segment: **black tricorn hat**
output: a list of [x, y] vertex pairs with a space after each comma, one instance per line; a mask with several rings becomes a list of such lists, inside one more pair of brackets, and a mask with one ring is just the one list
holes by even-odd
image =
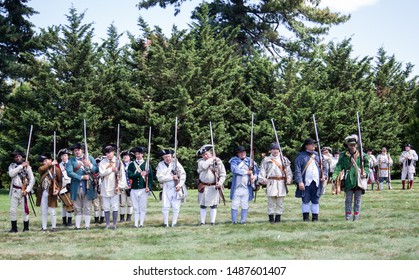
[[118, 147], [114, 144], [108, 144], [104, 146], [102, 150], [103, 153], [105, 154], [116, 150], [117, 148]]
[[73, 153], [68, 149], [66, 148], [59, 150], [57, 156], [57, 157], [61, 157], [61, 155], [65, 154], [70, 155]]
[[133, 156], [133, 153], [132, 152], [128, 150], [125, 150], [121, 152], [121, 157], [125, 157], [123, 156], [128, 155], [131, 157]]
[[46, 159], [52, 159], [51, 154], [47, 153], [42, 153], [42, 154], [38, 156], [37, 160], [38, 162], [42, 162]]
[[243, 147], [245, 146], [239, 146], [233, 151], [236, 153], [242, 152], [247, 150]]
[[80, 143], [76, 143], [69, 148], [72, 152], [74, 149], [83, 149], [84, 151], [84, 145], [83, 145]]
[[163, 149], [159, 151], [158, 154], [159, 157], [170, 154], [174, 155], [172, 154], [174, 154], [174, 150], [170, 149]]
[[134, 154], [137, 152], [141, 153], [145, 153], [146, 149], [147, 148], [143, 147], [138, 146], [133, 148], [129, 151]]
[[412, 145], [408, 143], [404, 145], [404, 148], [409, 147], [410, 147], [411, 149]]
[[15, 156], [20, 155], [23, 157], [25, 157], [25, 155], [22, 151], [18, 150], [13, 151], [10, 155], [10, 157], [14, 158]]
[[306, 138], [308, 139], [305, 139], [302, 145], [300, 150], [303, 151], [307, 150], [306, 149], [305, 146], [307, 145], [316, 144], [317, 142], [311, 138]]
[[211, 149], [213, 146], [209, 144], [206, 144], [202, 146], [196, 153], [196, 155], [200, 156], [204, 154], [206, 152], [210, 150], [211, 150]]

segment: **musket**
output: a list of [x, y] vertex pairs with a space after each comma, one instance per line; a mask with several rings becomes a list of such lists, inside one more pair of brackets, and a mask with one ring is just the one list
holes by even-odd
[[390, 165], [390, 160], [391, 158], [389, 153], [387, 153], [388, 161], [388, 183], [391, 187], [391, 180]]
[[118, 189], [118, 176], [120, 168], [120, 124], [118, 124], [117, 127], [117, 144], [116, 160], [115, 165], [116, 169], [115, 174], [115, 191], [119, 190]]
[[[151, 125], [149, 128], [148, 151], [147, 159], [145, 169], [146, 173], [145, 180], [145, 185], [147, 189], [148, 187], [149, 178], [150, 168], [150, 163], [151, 145]], [[152, 189], [153, 188], [149, 188], [150, 191], [155, 199], [156, 201], [157, 199]]]
[[318, 148], [319, 159], [320, 175], [321, 178], [324, 178], [323, 165], [323, 161], [322, 157], [320, 141], [318, 133], [316, 120], [315, 115], [314, 113], [313, 116], [313, 121], [315, 130], [317, 146]]
[[252, 112], [251, 124], [250, 151], [250, 161], [249, 170], [253, 172], [249, 176], [249, 183], [255, 193], [254, 196], [254, 202], [256, 202], [257, 193], [257, 189], [255, 188], [254, 187], [254, 182], [251, 181], [253, 173], [254, 167], [254, 144], [253, 140], [254, 130], [254, 113]]
[[[178, 172], [177, 165], [178, 161], [177, 156], [178, 140], [177, 137], [178, 123], [178, 119], [176, 116], [175, 125], [175, 144], [174, 151], [173, 162], [174, 168], [172, 169], [172, 173], [173, 175], [177, 175], [178, 179], [176, 180], [174, 180], [176, 187], [179, 183], [180, 179]], [[183, 195], [184, 193], [183, 186], [181, 186], [181, 191]]]
[[285, 163], [284, 157], [282, 151], [279, 140], [278, 136], [274, 122], [273, 118], [272, 117], [271, 121], [275, 135], [277, 144], [279, 148], [280, 155], [280, 159], [283, 167], [284, 168], [283, 173], [284, 171], [285, 183], [286, 193], [288, 193], [288, 189], [287, 184], [288, 181]]
[[[31, 140], [33, 129], [33, 125], [31, 125], [30, 128], [30, 130], [28, 142], [26, 156], [25, 161], [27, 162], [29, 159], [30, 148]], [[25, 166], [25, 175], [22, 179], [22, 193], [25, 192], [26, 194], [27, 180], [27, 169]], [[30, 204], [35, 217], [36, 217], [36, 212], [34, 206], [34, 200], [32, 196], [32, 191], [31, 193], [25, 195], [25, 199], [26, 199], [26, 195], [28, 195], [29, 199], [29, 204]]]
[[[57, 166], [53, 165], [53, 174], [52, 183], [53, 193], [54, 195], [57, 191], [56, 180], [56, 167]], [[56, 131], [54, 131], [53, 136], [53, 161], [57, 160], [56, 159]]]
[[[213, 151], [213, 159], [214, 157], [213, 163], [213, 167], [215, 178], [215, 183], [217, 186], [218, 182], [217, 168], [216, 157], [215, 147], [214, 143], [213, 138], [212, 124], [210, 121], [210, 129], [211, 143]], [[223, 202], [224, 205], [226, 205], [224, 194], [221, 186], [218, 190], [220, 197]]]
[[[86, 121], [84, 118], [84, 150], [85, 158], [90, 161], [88, 150], [87, 141], [86, 125]], [[92, 183], [92, 185], [94, 181], [94, 177], [90, 169], [86, 167], [85, 171], [90, 178], [90, 180]], [[86, 187], [88, 191], [90, 189], [90, 185], [89, 182], [86, 182]]]
[[360, 151], [361, 173], [362, 178], [364, 175], [364, 157], [362, 144], [361, 131], [359, 116], [359, 114], [357, 111], [357, 123], [358, 127], [359, 147]]

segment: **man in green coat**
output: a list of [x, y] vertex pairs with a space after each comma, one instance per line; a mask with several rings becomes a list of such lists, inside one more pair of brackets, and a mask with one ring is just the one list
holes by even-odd
[[[354, 212], [353, 221], [358, 221], [361, 207], [362, 197], [366, 189], [362, 189], [359, 183], [359, 179], [361, 167], [361, 153], [357, 150], [358, 135], [351, 135], [347, 137], [346, 136], [344, 145], [347, 149], [347, 151], [340, 154], [340, 156], [332, 176], [332, 180], [336, 180], [342, 170], [344, 170], [344, 179], [342, 185], [346, 195], [345, 202], [345, 217], [348, 222], [352, 217], [352, 202], [354, 199], [354, 204], [353, 208]], [[363, 165], [364, 171], [362, 175], [367, 178], [369, 170], [369, 156], [364, 154]]]

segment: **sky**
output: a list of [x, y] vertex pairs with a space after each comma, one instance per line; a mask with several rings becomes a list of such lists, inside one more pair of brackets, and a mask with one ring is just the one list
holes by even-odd
[[[419, 75], [419, 37], [416, 32], [419, 25], [419, 18], [416, 14], [419, 10], [419, 0], [322, 0], [321, 6], [327, 6], [333, 11], [351, 15], [351, 19], [346, 23], [332, 27], [329, 33], [325, 38], [325, 42], [333, 41], [339, 42], [346, 38], [352, 38], [353, 52], [353, 57], [376, 56], [379, 47], [383, 47], [389, 56], [395, 54], [396, 60], [405, 64], [410, 62], [415, 65], [413, 75]], [[181, 12], [174, 17], [174, 7], [170, 6], [165, 9], [158, 7], [139, 11], [136, 6], [140, 0], [30, 0], [28, 4], [40, 13], [29, 18], [37, 28], [44, 28], [48, 26], [67, 23], [66, 15], [72, 4], [80, 12], [85, 11], [85, 23], [92, 22], [95, 29], [95, 41], [100, 42], [106, 37], [106, 31], [110, 24], [114, 24], [120, 32], [128, 31], [135, 35], [142, 35], [136, 23], [140, 14], [151, 27], [156, 26], [161, 27], [164, 33], [169, 36], [173, 25], [175, 25], [180, 29], [187, 29], [191, 21], [190, 17], [192, 9], [203, 0], [193, 0], [185, 2], [182, 6]], [[122, 37], [121, 43], [126, 43], [126, 37]]]

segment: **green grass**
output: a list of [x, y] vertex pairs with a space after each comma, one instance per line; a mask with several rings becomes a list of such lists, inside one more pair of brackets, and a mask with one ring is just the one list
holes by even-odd
[[[244, 225], [230, 223], [230, 202], [225, 206], [219, 205], [216, 226], [199, 226], [199, 209], [196, 190], [190, 190], [188, 202], [182, 205], [177, 228], [162, 228], [161, 202], [150, 198], [145, 227], [140, 229], [134, 228], [132, 224], [120, 223], [117, 230], [105, 230], [103, 225], [93, 225], [90, 231], [83, 230], [77, 231], [59, 226], [57, 232], [41, 232], [40, 209], [36, 208], [39, 217], [30, 216], [30, 231], [22, 233], [22, 219], [19, 215], [18, 226], [20, 231], [16, 234], [8, 233], [10, 228], [9, 213], [10, 201], [6, 190], [0, 191], [0, 259], [39, 259], [43, 260], [56, 259], [112, 259], [156, 259], [160, 260], [243, 259], [273, 260], [278, 259], [291, 260], [300, 259], [340, 259], [363, 260], [376, 259], [380, 260], [419, 259], [419, 192], [418, 181], [412, 190], [402, 191], [400, 181], [393, 181], [394, 190], [368, 191], [363, 197], [360, 221], [355, 223], [344, 221], [344, 195], [332, 196], [329, 192], [321, 198], [320, 219], [318, 223], [302, 223], [300, 200], [293, 197], [294, 187], [290, 187], [290, 193], [285, 200], [285, 208], [281, 223], [272, 225], [267, 222], [266, 199], [262, 192], [258, 193], [257, 203], [250, 205], [248, 223]], [[61, 216], [59, 212], [57, 222], [61, 224]], [[226, 198], [230, 195], [226, 189]]]

